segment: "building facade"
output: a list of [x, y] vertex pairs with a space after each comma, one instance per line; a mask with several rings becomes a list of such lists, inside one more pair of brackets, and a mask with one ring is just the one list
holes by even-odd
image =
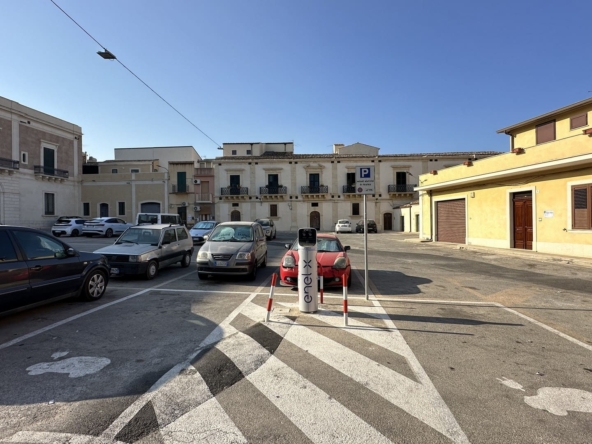
[[332, 154], [294, 154], [293, 142], [259, 143], [224, 143], [223, 156], [215, 159], [216, 218], [221, 221], [269, 218], [273, 219], [279, 231], [295, 231], [299, 228], [311, 226], [323, 231], [333, 231], [338, 219], [348, 218], [354, 224], [363, 218], [363, 197], [355, 191], [355, 170], [357, 166], [375, 166], [375, 194], [366, 196], [367, 218], [376, 220], [379, 231], [388, 230], [403, 231], [405, 222], [400, 207], [418, 198], [414, 189], [417, 185], [417, 179], [423, 172], [460, 165], [469, 158], [480, 158], [499, 153], [494, 152], [442, 153], [398, 155], [379, 155], [379, 148], [359, 143], [346, 146], [339, 144], [334, 145]]
[[82, 131], [80, 126], [43, 113], [0, 96], [0, 223], [19, 225], [43, 229], [49, 229], [60, 215], [80, 215], [82, 156]]
[[592, 256], [592, 100], [587, 99], [499, 130], [510, 137], [509, 152], [421, 176], [417, 190], [420, 194], [421, 238], [432, 240], [502, 248], [526, 249], [541, 252], [586, 257]]

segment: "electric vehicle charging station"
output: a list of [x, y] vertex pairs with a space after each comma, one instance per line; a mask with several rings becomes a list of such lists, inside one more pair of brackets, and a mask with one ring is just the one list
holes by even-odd
[[318, 277], [316, 256], [317, 250], [317, 236], [316, 229], [312, 228], [302, 228], [298, 230], [298, 253], [299, 257], [298, 266], [298, 285], [299, 307], [300, 312], [307, 313], [313, 313], [318, 311], [318, 285], [317, 281]]

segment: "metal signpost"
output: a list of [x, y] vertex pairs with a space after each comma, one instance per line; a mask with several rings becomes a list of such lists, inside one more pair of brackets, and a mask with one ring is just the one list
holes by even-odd
[[367, 225], [366, 196], [368, 194], [375, 194], [375, 174], [374, 166], [357, 166], [355, 171], [356, 185], [356, 192], [363, 195], [363, 205], [364, 247], [364, 260], [365, 268], [364, 275], [365, 299], [369, 300], [368, 291], [368, 266], [367, 243], [368, 226]]
[[317, 261], [316, 257], [317, 249], [317, 242], [316, 229], [312, 228], [302, 228], [298, 230], [298, 253], [299, 257], [298, 266], [298, 285], [299, 307], [300, 312], [307, 313], [315, 313], [318, 309]]

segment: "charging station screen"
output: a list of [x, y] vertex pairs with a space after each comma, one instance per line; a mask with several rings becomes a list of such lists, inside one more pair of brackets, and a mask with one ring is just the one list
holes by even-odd
[[298, 241], [300, 246], [307, 247], [315, 246], [317, 241], [316, 238], [316, 229], [312, 228], [303, 228], [298, 230]]

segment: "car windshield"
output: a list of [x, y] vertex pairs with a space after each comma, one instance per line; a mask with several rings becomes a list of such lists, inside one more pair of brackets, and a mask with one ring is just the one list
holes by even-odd
[[[335, 239], [317, 238], [317, 253], [322, 252], [339, 252], [344, 251], [339, 241]], [[292, 245], [292, 250], [298, 250], [299, 244], [297, 239]]]
[[117, 240], [116, 244], [121, 244], [128, 243], [139, 244], [158, 245], [159, 240], [161, 231], [157, 229], [152, 229], [130, 228]]
[[267, 220], [259, 220], [257, 221], [260, 225], [265, 226], [270, 226], [270, 222]]
[[227, 225], [221, 226], [219, 225], [214, 231], [209, 238], [208, 241], [219, 242], [229, 241], [232, 242], [249, 242], [253, 241], [253, 234], [251, 226], [243, 225]]
[[210, 229], [214, 228], [215, 224], [214, 222], [207, 222], [204, 221], [200, 222], [192, 228], [197, 229]]

